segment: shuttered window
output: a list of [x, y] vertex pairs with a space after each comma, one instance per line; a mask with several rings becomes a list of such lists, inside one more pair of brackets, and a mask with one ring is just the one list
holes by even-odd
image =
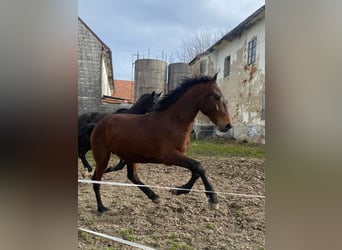
[[254, 37], [249, 41], [248, 46], [248, 54], [247, 65], [249, 65], [255, 63], [256, 59], [256, 49], [257, 41], [257, 37]]
[[206, 75], [207, 67], [207, 60], [202, 60], [200, 63], [200, 75]]
[[224, 61], [224, 77], [227, 77], [230, 73], [230, 56], [227, 56]]

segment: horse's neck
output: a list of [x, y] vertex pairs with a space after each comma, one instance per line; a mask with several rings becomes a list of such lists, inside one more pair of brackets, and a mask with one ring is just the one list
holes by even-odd
[[186, 93], [181, 97], [171, 106], [167, 109], [170, 116], [176, 118], [178, 122], [185, 126], [192, 124], [199, 110], [197, 103], [197, 101], [190, 97], [190, 92]]

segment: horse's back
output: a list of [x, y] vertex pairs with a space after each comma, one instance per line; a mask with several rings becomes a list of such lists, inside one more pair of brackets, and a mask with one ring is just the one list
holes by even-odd
[[135, 136], [137, 133], [142, 132], [142, 128], [145, 134], [149, 130], [150, 130], [149, 126], [149, 122], [148, 115], [144, 114], [117, 113], [117, 114], [108, 115], [99, 122], [99, 125], [101, 122], [101, 129], [105, 129], [108, 136], [111, 135], [117, 138], [130, 136], [131, 135]]
[[94, 112], [88, 112], [81, 114], [78, 118], [78, 126], [80, 127], [85, 125], [89, 123], [96, 123], [106, 116], [107, 115], [106, 113]]
[[118, 109], [115, 113], [130, 113], [130, 109], [126, 108], [122, 108]]

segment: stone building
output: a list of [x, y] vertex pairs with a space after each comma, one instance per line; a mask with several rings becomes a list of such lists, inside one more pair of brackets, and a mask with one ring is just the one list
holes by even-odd
[[117, 109], [117, 105], [114, 104], [121, 101], [106, 101], [107, 99], [111, 99], [114, 88], [113, 74], [112, 53], [109, 47], [89, 28], [81, 18], [78, 18], [78, 114], [95, 111], [98, 112], [113, 112]]
[[226, 133], [222, 133], [215, 131], [214, 126], [204, 114], [199, 114], [196, 118], [194, 129], [198, 137], [205, 136], [219, 135], [225, 137], [233, 137], [239, 140], [246, 140], [261, 143], [265, 143], [265, 6], [264, 5], [225, 35], [207, 50], [203, 53], [195, 57], [189, 64], [194, 75], [213, 75], [218, 72], [217, 82], [228, 102], [229, 110], [233, 119], [233, 129]]

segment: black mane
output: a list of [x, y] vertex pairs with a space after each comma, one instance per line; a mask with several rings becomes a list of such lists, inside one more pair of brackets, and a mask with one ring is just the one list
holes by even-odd
[[195, 85], [203, 83], [203, 84], [208, 83], [212, 80], [213, 80], [214, 77], [210, 77], [204, 76], [205, 77], [195, 78], [185, 78], [183, 82], [175, 89], [158, 101], [158, 102], [153, 109], [153, 111], [162, 111], [166, 109], [176, 102], [188, 89]]

